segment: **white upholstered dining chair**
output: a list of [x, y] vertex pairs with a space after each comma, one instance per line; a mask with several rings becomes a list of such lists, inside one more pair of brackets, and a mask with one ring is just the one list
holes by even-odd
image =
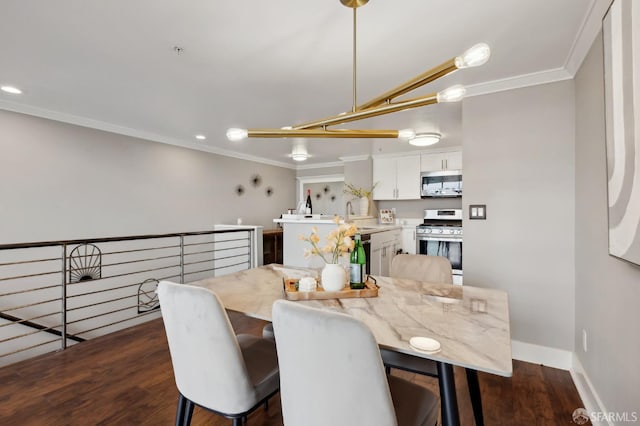
[[243, 424], [243, 418], [279, 391], [279, 374], [275, 344], [271, 341], [245, 334], [235, 334], [224, 307], [216, 294], [206, 288], [161, 281], [157, 288], [179, 397], [175, 425], [190, 425], [194, 404], [226, 417], [232, 418], [234, 426]]
[[280, 300], [273, 304], [273, 322], [280, 368], [282, 413], [285, 426], [351, 426], [356, 425], [379, 426], [402, 425], [435, 425], [438, 418], [438, 398], [426, 388], [394, 376], [386, 376], [376, 340], [365, 324], [349, 315], [321, 310], [290, 301]]

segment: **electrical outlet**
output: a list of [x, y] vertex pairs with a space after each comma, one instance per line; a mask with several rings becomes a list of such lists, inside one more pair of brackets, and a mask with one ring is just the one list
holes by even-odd
[[587, 347], [588, 349], [587, 342], [587, 332], [584, 328], [582, 331], [582, 344], [584, 352], [587, 352]]

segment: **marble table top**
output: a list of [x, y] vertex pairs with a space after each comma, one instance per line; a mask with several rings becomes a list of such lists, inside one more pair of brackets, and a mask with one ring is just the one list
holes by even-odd
[[[508, 294], [503, 291], [467, 286], [422, 282], [405, 279], [375, 276], [379, 289], [379, 297], [300, 301], [294, 303], [302, 303], [319, 308], [349, 314], [364, 322], [370, 328], [379, 344], [383, 347], [425, 358], [508, 377], [512, 376], [512, 365], [509, 321]], [[241, 312], [249, 316], [270, 321], [273, 301], [284, 298], [282, 278], [296, 278], [318, 274], [314, 271], [283, 267], [279, 265], [267, 265], [224, 276], [202, 280], [190, 284], [207, 287], [218, 295], [227, 309]], [[408, 343], [413, 336], [432, 337], [440, 342], [441, 350], [433, 355], [415, 350]]]

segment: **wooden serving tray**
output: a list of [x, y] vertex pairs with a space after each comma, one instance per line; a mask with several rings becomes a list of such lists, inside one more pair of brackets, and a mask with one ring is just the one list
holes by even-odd
[[286, 299], [291, 301], [304, 300], [333, 299], [350, 298], [355, 298], [378, 297], [378, 286], [374, 278], [368, 275], [364, 289], [350, 289], [347, 284], [341, 291], [326, 291], [319, 285], [316, 291], [302, 292], [297, 290], [296, 285], [300, 279], [292, 279], [284, 278], [283, 283], [284, 291]]

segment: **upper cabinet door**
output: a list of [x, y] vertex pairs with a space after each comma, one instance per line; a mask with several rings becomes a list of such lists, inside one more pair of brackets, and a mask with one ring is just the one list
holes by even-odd
[[435, 153], [431, 154], [421, 154], [421, 171], [426, 172], [435, 171], [439, 171], [444, 169], [444, 156], [440, 153]]
[[462, 170], [463, 166], [462, 157], [462, 151], [455, 151], [447, 153], [446, 158], [446, 170]]
[[373, 163], [373, 183], [376, 184], [372, 196], [374, 200], [390, 200], [395, 199], [396, 187], [396, 163], [395, 158], [376, 158]]
[[455, 151], [436, 153], [426, 153], [421, 155], [421, 171], [424, 172], [440, 171], [445, 170], [462, 170], [462, 150]]
[[413, 155], [413, 156], [401, 157], [396, 158], [396, 180], [397, 184], [396, 199], [420, 199], [420, 176], [421, 158], [417, 155]]

